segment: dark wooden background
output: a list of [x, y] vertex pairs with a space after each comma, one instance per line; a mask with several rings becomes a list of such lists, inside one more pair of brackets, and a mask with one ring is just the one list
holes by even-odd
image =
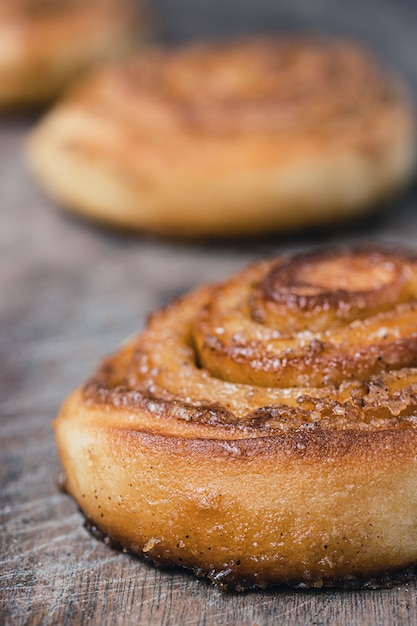
[[[89, 536], [74, 502], [57, 491], [55, 482], [59, 467], [50, 423], [63, 397], [90, 373], [100, 359], [131, 333], [143, 327], [146, 313], [200, 282], [224, 277], [255, 258], [320, 243], [373, 239], [417, 245], [416, 187], [371, 218], [338, 231], [222, 243], [193, 243], [161, 241], [144, 236], [128, 237], [100, 231], [57, 210], [30, 178], [21, 156], [25, 134], [37, 120], [34, 115], [23, 118], [4, 116], [0, 120], [0, 403], [1, 553], [0, 576], [0, 624], [17, 626], [25, 624], [158, 625], [224, 625], [261, 626], [265, 624], [311, 625], [411, 625], [417, 623], [417, 584], [413, 582], [390, 590], [345, 592], [330, 590], [319, 592], [284, 590], [227, 595], [183, 572], [160, 572], [134, 558], [115, 552]], [[349, 35], [364, 41], [407, 78], [413, 90], [417, 93], [417, 3], [413, 0], [252, 0], [155, 0], [153, 5], [160, 18], [162, 40], [174, 42], [230, 33], [269, 31], [321, 31]]]

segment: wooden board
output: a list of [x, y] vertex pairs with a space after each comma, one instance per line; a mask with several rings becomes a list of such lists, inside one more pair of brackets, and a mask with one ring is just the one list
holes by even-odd
[[[146, 313], [203, 281], [222, 278], [256, 258], [319, 243], [367, 240], [385, 240], [417, 244], [416, 188], [409, 191], [376, 216], [336, 232], [228, 243], [176, 243], [144, 237], [126, 237], [100, 231], [57, 210], [30, 178], [21, 156], [25, 134], [36, 121], [35, 116], [27, 119], [4, 117], [0, 121], [0, 199], [1, 213], [0, 244], [0, 456], [1, 506], [0, 624], [17, 626], [25, 624], [154, 625], [223, 625], [259, 626], [267, 624], [310, 625], [353, 624], [417, 624], [417, 584], [413, 582], [388, 590], [344, 592], [329, 590], [315, 592], [286, 590], [227, 595], [183, 572], [161, 572], [134, 558], [111, 550], [88, 534], [75, 504], [55, 488], [59, 467], [50, 423], [63, 397], [90, 373], [100, 359], [131, 333], [143, 327]], [[161, 17], [163, 39], [177, 41], [207, 35], [266, 29], [311, 29], [350, 34], [364, 40], [407, 77], [413, 90], [417, 91], [417, 6], [412, 1], [352, 0], [280, 1], [160, 0], [153, 2]]]

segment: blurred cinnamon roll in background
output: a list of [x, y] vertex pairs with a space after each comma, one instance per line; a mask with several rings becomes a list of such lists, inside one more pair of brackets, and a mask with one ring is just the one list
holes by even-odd
[[415, 164], [415, 130], [411, 104], [401, 85], [356, 44], [333, 40], [315, 40], [306, 38], [260, 37], [238, 41], [196, 45], [176, 50], [156, 51], [98, 72], [77, 89], [42, 121], [31, 137], [28, 150], [31, 167], [51, 197], [77, 213], [109, 225], [177, 236], [233, 236], [290, 230], [331, 223], [359, 215], [408, 182]]
[[408, 577], [417, 563], [417, 255], [374, 247], [315, 252], [256, 263], [219, 285], [204, 286], [152, 315], [145, 330], [105, 361], [96, 374], [66, 400], [54, 425], [68, 492], [74, 497], [92, 525], [116, 544], [161, 566], [184, 566], [213, 580], [221, 589], [261, 587], [278, 584], [313, 586], [332, 585], [373, 587]]
[[147, 21], [144, 12], [127, 0], [0, 0], [0, 109], [43, 104], [58, 96], [66, 86], [84, 71], [102, 61], [114, 58], [132, 49], [147, 30]]

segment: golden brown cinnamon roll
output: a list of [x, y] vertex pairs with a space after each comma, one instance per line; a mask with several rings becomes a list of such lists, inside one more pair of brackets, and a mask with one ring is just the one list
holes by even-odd
[[415, 132], [410, 103], [398, 82], [380, 68], [362, 49], [345, 42], [301, 39], [257, 38], [230, 43], [197, 45], [183, 49], [156, 52], [100, 72], [55, 109], [34, 132], [29, 147], [29, 158], [34, 172], [54, 198], [76, 212], [108, 224], [181, 236], [250, 234], [306, 227], [353, 217], [403, 185], [409, 178], [415, 162]]
[[15, 106], [41, 104], [55, 97], [82, 72], [99, 62], [119, 56], [132, 48], [146, 28], [145, 17], [129, 0], [0, 0], [0, 108], [9, 108]]
[[357, 250], [325, 251], [257, 263], [221, 284], [202, 287], [151, 316], [146, 329], [106, 360], [94, 376], [67, 399], [54, 425], [67, 488], [92, 524], [116, 544], [161, 566], [184, 566], [210, 578], [221, 588], [243, 589], [278, 584], [313, 586], [332, 585], [375, 585], [409, 572], [417, 563], [417, 256], [373, 248]]

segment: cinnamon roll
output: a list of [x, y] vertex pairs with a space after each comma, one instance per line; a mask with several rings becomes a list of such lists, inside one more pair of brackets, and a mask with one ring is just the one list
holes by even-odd
[[182, 566], [210, 579], [221, 589], [243, 589], [281, 584], [309, 586], [375, 586], [409, 576], [417, 562], [417, 255], [376, 248], [325, 250], [256, 263], [220, 284], [204, 286], [151, 315], [147, 327], [102, 364], [93, 377], [66, 400], [54, 425], [67, 487], [93, 527], [115, 544], [160, 566]]
[[42, 104], [56, 97], [73, 80], [89, 67], [128, 52], [147, 30], [145, 14], [127, 0], [0, 0], [0, 108], [7, 108]]
[[329, 223], [356, 216], [399, 188], [409, 179], [415, 163], [415, 134], [412, 110], [402, 86], [356, 45], [339, 41], [264, 37], [230, 42], [195, 45], [181, 49], [153, 52], [97, 73], [46, 117], [31, 137], [28, 150], [31, 167], [45, 188], [59, 203], [83, 215], [106, 224], [175, 236], [230, 236], [287, 230]]

